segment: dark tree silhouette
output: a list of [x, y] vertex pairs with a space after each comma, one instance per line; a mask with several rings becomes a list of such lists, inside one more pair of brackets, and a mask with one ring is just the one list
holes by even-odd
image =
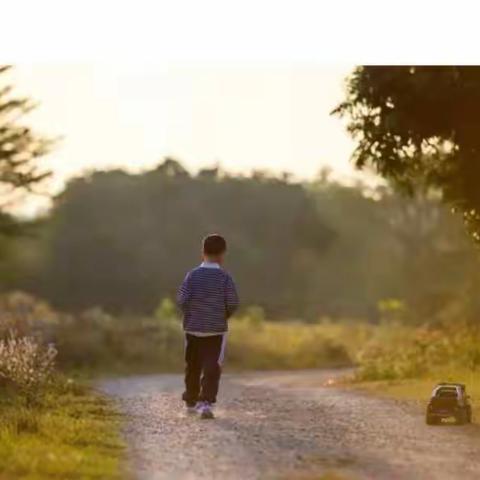
[[358, 142], [354, 155], [354, 161], [358, 167], [371, 166], [382, 175], [410, 192], [419, 187], [432, 187], [441, 191], [445, 199], [456, 209], [462, 212], [468, 226], [476, 239], [480, 240], [480, 190], [478, 186], [480, 175], [480, 67], [385, 66], [381, 67], [357, 67], [348, 80], [346, 100], [332, 112], [349, 118], [348, 130]]
[[[22, 123], [22, 117], [35, 108], [35, 103], [29, 98], [17, 98], [12, 95], [13, 86], [7, 84], [0, 89], [0, 215], [4, 221], [0, 221], [0, 232], [12, 232], [12, 224], [2, 210], [17, 197], [15, 195], [20, 191], [31, 191], [51, 173], [39, 167], [37, 160], [48, 152], [52, 144], [52, 140], [38, 135]], [[10, 66], [0, 66], [0, 81], [9, 70]]]

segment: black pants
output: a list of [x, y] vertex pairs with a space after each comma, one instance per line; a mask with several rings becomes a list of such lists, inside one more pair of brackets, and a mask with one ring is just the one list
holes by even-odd
[[207, 401], [211, 403], [215, 403], [218, 392], [226, 335], [219, 335], [202, 337], [186, 334], [185, 357], [186, 364], [185, 371], [185, 385], [186, 389], [182, 398], [188, 404], [192, 405], [198, 401]]

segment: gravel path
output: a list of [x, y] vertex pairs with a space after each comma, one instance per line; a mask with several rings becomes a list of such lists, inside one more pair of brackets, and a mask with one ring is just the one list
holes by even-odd
[[329, 371], [289, 373], [256, 373], [241, 375], [225, 375], [222, 380], [221, 402], [216, 409], [216, 420], [209, 421], [185, 414], [179, 400], [182, 387], [182, 378], [176, 375], [156, 375], [105, 381], [101, 386], [104, 391], [118, 398], [124, 410], [130, 418], [125, 433], [130, 445], [131, 468], [137, 480], [191, 480], [308, 479], [327, 471], [334, 471], [349, 479], [382, 480], [480, 480], [480, 430], [476, 425], [464, 426], [447, 425], [430, 428], [424, 424], [423, 411], [405, 403], [382, 399], [350, 391], [324, 386], [326, 381], [337, 373]]

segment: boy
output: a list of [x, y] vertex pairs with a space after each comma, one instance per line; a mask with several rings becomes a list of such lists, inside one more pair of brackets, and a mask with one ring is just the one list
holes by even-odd
[[184, 314], [183, 325], [185, 333], [185, 359], [186, 363], [185, 374], [185, 391], [182, 397], [189, 412], [199, 411], [201, 418], [213, 418], [212, 405], [216, 402], [227, 333], [228, 328], [227, 321], [237, 308], [239, 303], [236, 289], [233, 279], [222, 267], [227, 246], [224, 238], [216, 233], [208, 236], [203, 240], [203, 260], [202, 264], [188, 273], [178, 291], [177, 300]]

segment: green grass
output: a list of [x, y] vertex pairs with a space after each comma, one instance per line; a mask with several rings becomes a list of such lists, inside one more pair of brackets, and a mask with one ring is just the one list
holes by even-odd
[[124, 448], [119, 435], [120, 418], [110, 403], [103, 397], [84, 388], [73, 388], [69, 391], [48, 393], [39, 405], [28, 407], [17, 397], [2, 392], [0, 398], [0, 469], [2, 480], [19, 479], [37, 480], [48, 479], [100, 479], [104, 480], [125, 478], [121, 473], [121, 464]]
[[474, 420], [480, 420], [480, 373], [448, 370], [439, 370], [438, 373], [430, 374], [423, 378], [392, 380], [370, 381], [354, 383], [355, 387], [376, 395], [411, 401], [415, 401], [422, 405], [426, 405], [434, 386], [441, 381], [447, 381], [465, 383], [467, 389], [467, 393], [471, 396]]

